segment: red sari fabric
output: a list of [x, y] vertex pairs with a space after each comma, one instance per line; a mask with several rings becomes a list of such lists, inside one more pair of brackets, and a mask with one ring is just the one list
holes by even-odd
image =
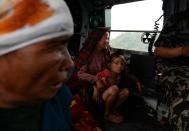
[[71, 130], [76, 131], [97, 131], [97, 127], [98, 127], [96, 123], [91, 114], [87, 111], [86, 111], [84, 106], [79, 96], [80, 95], [75, 95], [72, 102], [71, 109], [72, 120], [73, 124], [73, 129]]

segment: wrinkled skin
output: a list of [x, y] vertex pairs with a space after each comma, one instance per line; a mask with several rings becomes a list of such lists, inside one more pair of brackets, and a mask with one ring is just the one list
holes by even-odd
[[68, 52], [67, 47], [69, 41], [69, 37], [65, 37], [61, 38], [58, 38], [34, 44], [18, 50], [9, 54], [0, 57], [1, 70], [0, 71], [0, 99], [3, 101], [0, 101], [0, 105], [6, 107], [14, 107], [14, 105], [24, 104], [26, 103], [30, 104], [39, 103], [44, 100], [49, 99], [56, 95], [57, 91], [59, 90], [61, 86], [67, 79], [67, 74], [69, 69], [73, 67], [73, 62]]

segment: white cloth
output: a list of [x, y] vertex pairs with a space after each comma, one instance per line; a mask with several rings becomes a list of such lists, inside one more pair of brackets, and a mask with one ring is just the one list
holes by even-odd
[[[69, 9], [66, 4], [63, 0], [45, 0], [41, 1], [44, 2], [48, 5], [50, 9], [54, 11], [54, 14], [34, 25], [27, 25], [27, 24], [23, 27], [12, 32], [7, 33], [3, 34], [0, 34], [0, 55], [3, 55], [16, 50], [32, 44], [38, 43], [38, 42], [58, 37], [67, 35], [69, 36], [73, 34], [73, 21]], [[0, 5], [1, 8], [4, 5]], [[0, 22], [1, 20], [1, 15], [0, 16]], [[0, 14], [1, 14], [1, 10], [0, 9]], [[3, 4], [3, 2], [0, 3], [1, 4]]]

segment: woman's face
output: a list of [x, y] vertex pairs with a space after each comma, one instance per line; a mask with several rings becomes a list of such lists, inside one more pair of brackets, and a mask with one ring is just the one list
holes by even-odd
[[69, 38], [67, 37], [63, 37], [65, 38], [57, 38], [53, 40], [38, 43], [21, 49], [15, 52], [14, 52], [8, 56], [8, 70], [4, 77], [5, 78], [4, 85], [6, 85], [6, 90], [12, 93], [21, 97], [25, 100], [31, 102], [35, 102], [48, 99], [53, 97], [62, 86], [67, 79], [67, 74], [69, 70], [69, 69], [73, 67], [73, 61], [72, 61], [68, 51], [67, 48]]
[[108, 47], [109, 43], [109, 32], [105, 32], [101, 39], [100, 40], [98, 44], [98, 47], [102, 49], [106, 49]]

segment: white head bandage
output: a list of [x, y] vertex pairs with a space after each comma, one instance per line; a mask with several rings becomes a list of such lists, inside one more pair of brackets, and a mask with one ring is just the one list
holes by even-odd
[[13, 51], [32, 44], [38, 43], [38, 42], [58, 37], [62, 36], [67, 35], [69, 36], [73, 34], [73, 21], [69, 10], [66, 4], [63, 0], [1, 0], [0, 3], [0, 55], [2, 55]]

